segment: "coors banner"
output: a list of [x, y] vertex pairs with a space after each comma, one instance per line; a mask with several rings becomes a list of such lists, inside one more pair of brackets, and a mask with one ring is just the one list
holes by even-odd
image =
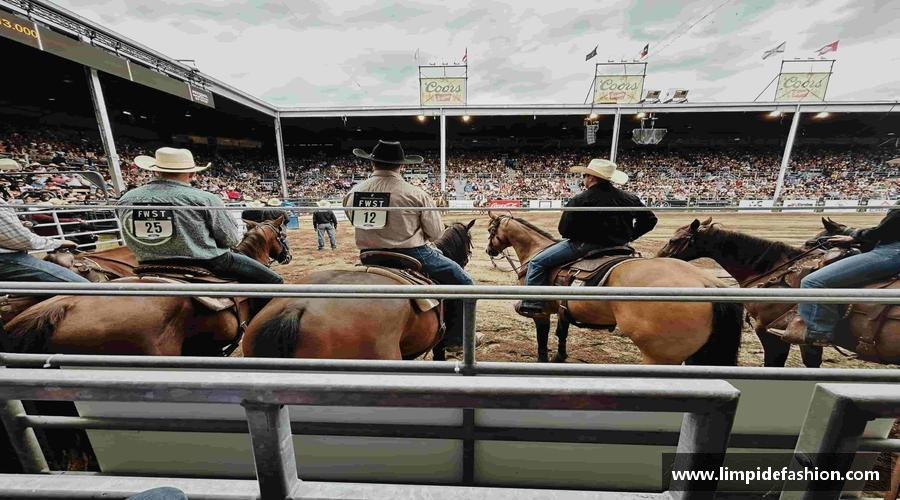
[[459, 77], [436, 77], [434, 78], [420, 78], [420, 106], [441, 106], [466, 105], [466, 79]]
[[830, 73], [818, 72], [814, 73], [781, 73], [779, 77], [778, 84], [776, 90], [775, 101], [801, 102], [806, 101], [824, 101], [826, 92], [830, 77]]
[[593, 104], [609, 104], [636, 103], [640, 101], [643, 91], [644, 75], [599, 75], [595, 77], [594, 96]]

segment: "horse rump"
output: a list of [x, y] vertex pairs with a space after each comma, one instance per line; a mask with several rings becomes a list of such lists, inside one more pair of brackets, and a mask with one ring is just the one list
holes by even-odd
[[0, 339], [0, 351], [14, 353], [29, 353], [36, 354], [49, 353], [49, 341], [55, 330], [57, 325], [64, 317], [69, 307], [67, 303], [62, 300], [55, 300], [51, 299], [31, 307], [17, 316], [5, 326], [5, 331]]
[[250, 356], [257, 357], [286, 358], [292, 357], [299, 341], [299, 331], [300, 323], [303, 313], [303, 309], [287, 309], [277, 316], [268, 320], [261, 325], [252, 342]]
[[687, 359], [685, 363], [689, 365], [722, 366], [737, 366], [743, 323], [743, 303], [733, 303], [713, 302], [713, 309], [712, 330], [708, 340], [701, 348]]

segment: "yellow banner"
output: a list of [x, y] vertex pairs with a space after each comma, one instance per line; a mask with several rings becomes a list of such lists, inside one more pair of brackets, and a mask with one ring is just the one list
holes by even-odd
[[606, 76], [597, 76], [595, 80], [594, 93], [594, 104], [607, 104], [636, 103], [641, 100], [643, 89], [644, 75], [608, 75]]
[[466, 79], [457, 77], [439, 77], [435, 78], [420, 78], [420, 104], [423, 106], [441, 106], [466, 105]]
[[776, 90], [775, 101], [799, 102], [808, 101], [824, 101], [827, 88], [830, 78], [830, 73], [820, 73], [781, 73], [779, 77], [778, 84]]

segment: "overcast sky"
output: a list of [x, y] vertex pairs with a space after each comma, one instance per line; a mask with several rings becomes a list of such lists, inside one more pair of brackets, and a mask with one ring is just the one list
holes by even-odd
[[[761, 58], [763, 52], [786, 40], [786, 58], [812, 56], [823, 45], [840, 39], [828, 99], [900, 99], [900, 0], [689, 0], [586, 0], [450, 1], [263, 0], [177, 1], [153, 0], [57, 0], [60, 5], [176, 59], [195, 59], [200, 70], [276, 105], [320, 106], [329, 105], [418, 105], [416, 49], [421, 63], [460, 61], [468, 47], [470, 104], [582, 103], [589, 89], [594, 62], [637, 58], [643, 45], [650, 43], [647, 88], [689, 88], [691, 101], [751, 101], [778, 72], [781, 57]], [[599, 43], [597, 59], [585, 63], [585, 55]], [[771, 101], [775, 85], [763, 97]]]

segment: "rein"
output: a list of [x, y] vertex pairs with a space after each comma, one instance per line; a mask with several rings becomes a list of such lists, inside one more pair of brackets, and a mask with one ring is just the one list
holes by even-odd
[[780, 265], [772, 269], [751, 277], [739, 283], [739, 286], [743, 288], [748, 284], [766, 277], [775, 273], [807, 256], [814, 251], [819, 250], [824, 248], [824, 243], [819, 243], [819, 244], [786, 261]]
[[[500, 252], [509, 264], [511, 269], [504, 271], [507, 272], [515, 272], [520, 280], [522, 278], [527, 274], [527, 267], [532, 259], [527, 260], [524, 262], [520, 262], [520, 266], [516, 266], [513, 262], [506, 249], [505, 249]], [[499, 228], [499, 224], [510, 219], [511, 217], [507, 215], [498, 216], [499, 221], [495, 227], [489, 229], [489, 242], [494, 239]], [[539, 252], [535, 256], [541, 253]]]

